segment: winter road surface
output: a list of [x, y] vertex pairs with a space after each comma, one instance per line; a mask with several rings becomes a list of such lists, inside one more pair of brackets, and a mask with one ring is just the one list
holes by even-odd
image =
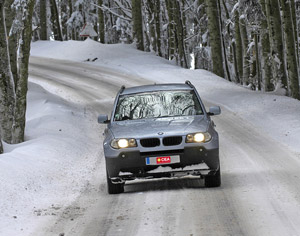
[[[222, 114], [214, 118], [220, 137], [220, 153], [222, 172], [222, 187], [213, 189], [203, 188], [203, 180], [188, 180], [184, 179], [170, 180], [138, 181], [125, 185], [125, 193], [118, 195], [108, 195], [106, 189], [105, 164], [103, 155], [99, 155], [99, 166], [96, 167], [92, 184], [95, 191], [82, 191], [81, 195], [76, 202], [70, 202], [68, 208], [68, 216], [61, 214], [51, 221], [40, 227], [34, 235], [59, 235], [63, 232], [65, 236], [74, 235], [79, 236], [122, 235], [194, 235], [254, 235], [300, 235], [300, 167], [296, 155], [280, 144], [231, 112], [222, 107]], [[113, 98], [122, 84], [129, 86], [152, 83], [144, 79], [122, 74], [99, 67], [94, 67], [81, 63], [31, 57], [30, 69], [31, 81], [39, 84], [49, 91], [70, 101], [85, 105], [88, 112], [94, 112], [96, 121], [96, 113], [110, 114]], [[99, 149], [101, 154], [102, 140], [99, 140]], [[105, 128], [99, 125], [99, 133]]]

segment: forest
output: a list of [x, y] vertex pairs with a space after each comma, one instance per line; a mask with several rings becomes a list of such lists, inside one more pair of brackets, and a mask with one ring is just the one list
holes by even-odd
[[[270, 92], [284, 95], [300, 100], [299, 89], [299, 35], [300, 1], [295, 0], [143, 0], [0, 0], [0, 138], [7, 143], [18, 143], [24, 141], [24, 135], [26, 107], [26, 96], [28, 88], [28, 68], [31, 42], [39, 40], [86, 40], [81, 35], [82, 29], [89, 24], [97, 34], [93, 39], [104, 44], [112, 44], [119, 43], [130, 44], [134, 43], [138, 50], [156, 53], [156, 55], [175, 62], [179, 66], [189, 69], [203, 69], [208, 70], [227, 80], [252, 90]], [[0, 154], [3, 146], [0, 141]]]

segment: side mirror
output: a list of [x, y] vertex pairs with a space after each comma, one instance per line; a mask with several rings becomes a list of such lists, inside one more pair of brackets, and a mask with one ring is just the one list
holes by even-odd
[[98, 123], [102, 124], [106, 124], [109, 123], [108, 116], [109, 115], [99, 115], [98, 118]]
[[212, 106], [214, 107], [210, 107], [209, 110], [208, 115], [213, 116], [213, 115], [217, 115], [221, 114], [221, 110], [219, 106]]

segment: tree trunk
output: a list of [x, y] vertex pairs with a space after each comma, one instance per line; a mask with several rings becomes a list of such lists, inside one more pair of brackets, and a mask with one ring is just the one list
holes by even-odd
[[[69, 10], [69, 18], [72, 16], [73, 12], [73, 5], [72, 0], [68, 0]], [[71, 39], [74, 40], [75, 40], [76, 36], [75, 35], [75, 30], [73, 26], [72, 25], [71, 32]]]
[[141, 0], [132, 0], [132, 11], [133, 27], [133, 31], [134, 37], [136, 40], [136, 45], [138, 50], [140, 50], [144, 51], [144, 47], [143, 32], [143, 24], [141, 6]]
[[184, 16], [182, 15], [181, 8], [179, 1], [174, 1], [174, 15], [176, 38], [178, 53], [178, 57], [177, 59], [182, 67], [187, 68], [187, 61], [185, 53], [185, 49], [184, 40], [185, 37], [183, 20]]
[[278, 0], [265, 0], [266, 11], [267, 15], [269, 34], [271, 47], [273, 67], [272, 69], [274, 74], [273, 78], [274, 78], [276, 83], [281, 83], [285, 89], [288, 89], [285, 68], [284, 51], [282, 35], [282, 25]]
[[241, 35], [240, 29], [239, 14], [238, 9], [237, 11], [236, 9], [234, 18], [235, 20], [235, 49], [237, 70], [236, 73], [237, 79], [237, 83], [242, 83], [243, 69], [243, 51]]
[[[222, 46], [224, 61], [224, 65], [226, 73], [226, 77], [228, 81], [232, 81], [231, 78], [230, 71], [229, 73], [228, 61], [227, 57], [225, 41], [223, 33], [223, 27], [222, 16], [220, 0], [218, 0], [219, 17], [220, 21], [220, 29], [222, 41]], [[223, 1], [224, 9], [225, 7], [225, 12], [227, 17], [227, 21], [229, 19], [229, 15], [226, 6], [226, 5]]]
[[[100, 42], [103, 43], [105, 43], [105, 27], [104, 18], [104, 14], [102, 9], [98, 8], [98, 14], [99, 30]], [[102, 6], [103, 2], [103, 0], [98, 0], [98, 5], [101, 6]]]
[[51, 18], [54, 34], [55, 40], [63, 41], [63, 39], [61, 29], [59, 17], [58, 10], [56, 2], [56, 0], [51, 0]]
[[243, 52], [243, 74], [242, 79], [243, 85], [247, 85], [249, 84], [250, 70], [250, 56], [248, 50], [248, 45], [249, 43], [247, 31], [245, 20], [244, 18], [240, 18], [240, 24], [239, 22], [241, 37]]
[[[267, 19], [263, 19], [261, 25], [261, 29], [260, 33], [261, 41], [262, 61], [262, 68], [263, 66], [262, 74], [262, 78], [264, 86], [264, 91], [272, 91], [274, 90], [274, 86], [271, 82], [272, 76], [272, 66], [270, 60], [271, 57], [270, 40], [268, 28], [268, 23]], [[265, 0], [260, 0], [260, 5], [261, 3], [263, 13], [267, 16], [266, 11]]]
[[20, 33], [18, 30], [11, 31], [11, 28], [16, 15], [16, 11], [15, 8], [11, 8], [11, 4], [13, 4], [14, 0], [9, 0], [5, 2], [6, 9], [4, 10], [6, 11], [5, 18], [7, 33], [8, 35], [10, 31], [10, 35], [8, 38], [9, 57], [10, 59], [10, 66], [14, 81], [14, 84], [16, 84], [18, 80], [19, 76], [18, 74], [17, 57], [17, 53], [19, 41]]
[[168, 58], [169, 60], [173, 60], [175, 53], [175, 30], [174, 13], [174, 8], [173, 3], [174, 5], [174, 0], [166, 0], [167, 13], [168, 17], [168, 55], [169, 53]]
[[40, 0], [40, 39], [43, 40], [48, 40], [48, 36], [47, 23], [47, 0]]
[[286, 54], [287, 65], [289, 92], [292, 97], [298, 99], [300, 99], [299, 92], [299, 84], [298, 69], [297, 64], [295, 36], [294, 35], [295, 31], [293, 27], [293, 21], [290, 3], [288, 0], [288, 2], [284, 0], [279, 0], [281, 1], [282, 15], [283, 13], [284, 22], [283, 27], [284, 25], [285, 41], [286, 50], [287, 56]]
[[25, 118], [26, 110], [27, 100], [26, 100], [28, 88], [28, 67], [29, 61], [30, 49], [32, 34], [32, 18], [35, 2], [35, 0], [28, 0], [27, 5], [27, 11], [23, 19], [24, 27], [22, 31], [22, 38], [19, 51], [19, 80], [16, 86], [16, 96], [15, 119], [15, 123], [13, 129], [13, 138], [12, 143], [19, 143], [24, 141], [24, 136], [25, 126], [26, 116]]
[[294, 28], [295, 45], [296, 49], [297, 65], [299, 65], [299, 46], [298, 33], [297, 20], [296, 11], [295, 0], [291, 0], [290, 2], [291, 6], [292, 20]]
[[62, 36], [63, 40], [68, 40], [72, 37], [69, 36], [68, 28], [68, 24], [67, 22], [69, 18], [68, 17], [68, 3], [64, 1], [65, 2], [61, 2], [61, 18], [60, 16], [61, 20], [62, 32]]
[[220, 22], [218, 10], [218, 0], [206, 0], [208, 22], [209, 40], [211, 48], [212, 70], [215, 74], [221, 77], [224, 77], [223, 59], [222, 54], [222, 42], [220, 28]]
[[156, 0], [154, 6], [154, 15], [155, 23], [156, 35], [157, 51], [158, 56], [162, 57], [161, 46], [161, 37], [160, 19], [160, 0]]
[[1, 129], [0, 131], [0, 154], [2, 154], [4, 150], [3, 149], [2, 139], [1, 134]]
[[13, 77], [10, 68], [10, 62], [8, 48], [7, 34], [5, 21], [4, 2], [3, 0], [0, 0], [0, 132], [4, 141], [11, 144], [12, 138], [12, 134], [11, 129], [13, 125], [14, 109], [15, 96], [15, 92]]
[[260, 62], [258, 42], [258, 35], [256, 32], [254, 36], [255, 40], [255, 51], [256, 63], [256, 67], [257, 83], [257, 87], [260, 92], [261, 89], [261, 73], [260, 64], [261, 64]]
[[[152, 46], [151, 50], [157, 52], [157, 42], [156, 31], [155, 26], [156, 28], [156, 23], [154, 18], [155, 4], [152, 0], [147, 0], [146, 5], [147, 3], [147, 7], [148, 16], [147, 23], [150, 36], [149, 39], [150, 44], [148, 44]], [[149, 37], [147, 36], [146, 36], [147, 38]], [[147, 33], [146, 35], [148, 35]]]

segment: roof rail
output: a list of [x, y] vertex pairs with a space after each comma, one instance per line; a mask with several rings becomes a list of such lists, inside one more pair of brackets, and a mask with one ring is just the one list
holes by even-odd
[[195, 88], [194, 87], [190, 81], [188, 80], [186, 80], [185, 83], [186, 84], [190, 86], [191, 88]]

